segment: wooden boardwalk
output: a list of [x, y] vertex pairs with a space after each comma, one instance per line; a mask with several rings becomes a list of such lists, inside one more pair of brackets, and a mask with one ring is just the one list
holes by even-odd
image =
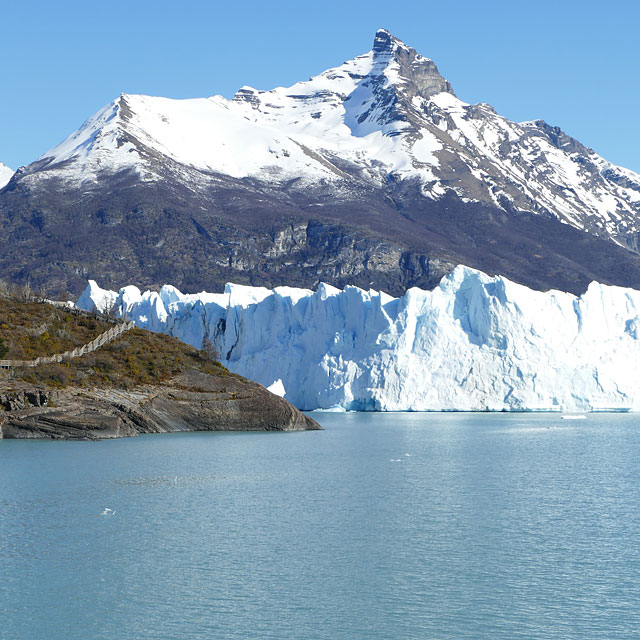
[[0, 360], [0, 369], [10, 369], [18, 367], [35, 367], [42, 364], [54, 363], [58, 363], [72, 359], [92, 352], [120, 337], [124, 333], [134, 328], [136, 324], [131, 320], [130, 322], [118, 324], [105, 332], [101, 334], [92, 341], [82, 346], [63, 353], [50, 356], [40, 357], [30, 361], [20, 360]]

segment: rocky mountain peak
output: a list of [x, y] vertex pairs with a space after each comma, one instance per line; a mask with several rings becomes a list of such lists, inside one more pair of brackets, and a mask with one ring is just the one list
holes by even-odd
[[129, 103], [130, 98], [128, 94], [121, 93], [115, 104], [117, 115], [122, 119], [126, 121], [130, 119], [133, 114], [133, 112]]
[[373, 51], [375, 53], [394, 53], [397, 48], [400, 47], [407, 48], [407, 46], [400, 40], [394, 36], [386, 29], [379, 29], [376, 33], [374, 38]]
[[385, 29], [380, 29], [376, 33], [372, 50], [375, 62], [397, 65], [397, 72], [405, 94], [409, 97], [420, 96], [426, 99], [439, 93], [446, 92], [455, 95], [452, 86], [440, 73], [436, 65], [432, 60], [421, 55]]

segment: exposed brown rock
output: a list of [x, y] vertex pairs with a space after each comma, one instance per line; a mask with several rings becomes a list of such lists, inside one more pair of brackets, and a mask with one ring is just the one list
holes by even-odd
[[55, 390], [0, 381], [0, 438], [38, 438], [95, 440], [107, 438], [136, 436], [141, 433], [158, 433], [184, 431], [277, 431], [313, 430], [322, 428], [313, 420], [299, 411], [289, 403], [255, 383], [235, 375], [220, 377], [189, 369], [162, 386], [141, 386], [132, 390], [97, 389], [93, 390], [74, 388]]

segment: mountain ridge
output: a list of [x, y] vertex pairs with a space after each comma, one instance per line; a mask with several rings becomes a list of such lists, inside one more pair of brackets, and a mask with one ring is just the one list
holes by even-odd
[[[466, 263], [491, 273], [500, 272], [530, 286], [563, 288], [576, 292], [591, 280], [640, 287], [639, 247], [640, 175], [615, 165], [543, 120], [520, 123], [510, 122], [485, 103], [470, 105], [458, 99], [433, 62], [384, 30], [377, 31], [371, 51], [296, 84], [264, 91], [242, 86], [231, 101], [220, 96], [183, 100], [123, 94], [97, 113], [78, 130], [31, 165], [19, 169], [0, 195], [0, 217], [6, 219], [10, 237], [40, 253], [50, 251], [58, 228], [79, 228], [102, 238], [116, 262], [139, 262], [122, 275], [146, 286], [171, 281], [183, 287], [211, 287], [230, 281], [276, 286], [298, 268], [303, 269], [290, 284], [310, 287], [322, 279], [338, 284], [374, 285], [398, 293], [409, 285], [432, 286], [457, 263]], [[51, 286], [62, 285], [78, 290], [86, 277], [117, 276], [106, 259], [90, 260], [73, 250], [62, 252], [58, 267], [30, 263], [36, 279]], [[287, 264], [286, 252], [274, 263], [278, 238], [321, 227], [327, 230], [319, 247], [317, 235], [306, 239], [294, 264]], [[171, 242], [189, 255], [180, 259], [157, 250]], [[24, 279], [28, 262], [10, 269], [10, 278]], [[349, 255], [335, 254], [335, 245], [347, 243]], [[531, 268], [516, 254], [520, 246], [528, 263], [549, 262]], [[433, 271], [405, 267], [409, 265], [440, 265]], [[130, 236], [137, 223], [141, 237]], [[45, 237], [33, 237], [32, 227]]]

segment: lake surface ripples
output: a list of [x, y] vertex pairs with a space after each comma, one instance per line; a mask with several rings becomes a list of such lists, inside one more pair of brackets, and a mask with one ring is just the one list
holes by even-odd
[[326, 431], [299, 433], [203, 433], [156, 435], [104, 442], [0, 441], [0, 636], [2, 640], [222, 639], [535, 638], [636, 638], [640, 624], [640, 415], [591, 414], [584, 420], [563, 420], [556, 414], [315, 414]]

